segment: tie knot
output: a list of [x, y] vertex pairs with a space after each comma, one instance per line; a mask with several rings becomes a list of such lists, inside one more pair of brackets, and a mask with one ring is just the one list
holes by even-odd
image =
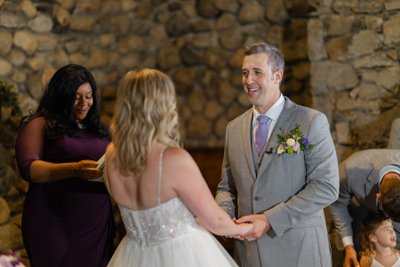
[[265, 115], [260, 115], [257, 117], [257, 121], [258, 120], [260, 124], [265, 124], [269, 121], [269, 117]]

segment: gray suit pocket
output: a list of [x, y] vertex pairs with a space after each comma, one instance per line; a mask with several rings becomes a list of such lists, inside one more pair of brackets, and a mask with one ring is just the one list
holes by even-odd
[[279, 239], [280, 246], [286, 249], [293, 248], [300, 246], [303, 241], [305, 234], [305, 229], [291, 229], [286, 232], [286, 233], [282, 235]]

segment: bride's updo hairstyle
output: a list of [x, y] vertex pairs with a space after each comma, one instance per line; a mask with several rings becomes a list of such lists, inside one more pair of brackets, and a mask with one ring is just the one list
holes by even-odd
[[111, 123], [112, 139], [116, 152], [116, 161], [123, 176], [140, 174], [147, 162], [149, 149], [155, 142], [159, 142], [167, 146], [176, 147], [180, 147], [180, 135], [178, 129], [178, 116], [176, 106], [176, 101], [175, 88], [173, 82], [166, 74], [154, 69], [141, 69], [143, 70], [131, 71], [126, 74], [119, 85], [113, 118]]

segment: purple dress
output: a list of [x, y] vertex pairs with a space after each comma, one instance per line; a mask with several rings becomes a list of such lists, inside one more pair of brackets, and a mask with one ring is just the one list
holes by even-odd
[[30, 182], [24, 205], [22, 219], [22, 232], [24, 244], [30, 260], [31, 267], [83, 267], [94, 266], [99, 267], [106, 266], [114, 251], [113, 241], [115, 230], [111, 201], [106, 189], [104, 183], [89, 181], [77, 178], [65, 179], [49, 183], [33, 183], [30, 178], [30, 168], [32, 161], [41, 160], [54, 163], [69, 162], [75, 162], [85, 159], [98, 160], [105, 151], [108, 141], [92, 135], [85, 130], [80, 130], [78, 134], [79, 138], [65, 137], [53, 141], [45, 140], [44, 133], [44, 119], [40, 117], [34, 119], [22, 128], [18, 135], [16, 143], [16, 157], [20, 173], [25, 180]]

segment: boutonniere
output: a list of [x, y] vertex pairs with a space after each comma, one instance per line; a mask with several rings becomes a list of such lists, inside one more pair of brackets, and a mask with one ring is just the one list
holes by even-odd
[[0, 254], [0, 266], [6, 266], [25, 267], [25, 266], [21, 261], [14, 251], [9, 251], [4, 254]]
[[308, 151], [312, 149], [315, 145], [314, 144], [310, 144], [307, 138], [303, 136], [303, 134], [301, 128], [299, 124], [298, 125], [297, 123], [295, 128], [289, 131], [284, 131], [286, 130], [281, 129], [281, 134], [277, 134], [278, 140], [277, 154], [280, 155], [284, 153], [292, 154], [295, 153], [299, 153], [300, 149], [302, 151]]

